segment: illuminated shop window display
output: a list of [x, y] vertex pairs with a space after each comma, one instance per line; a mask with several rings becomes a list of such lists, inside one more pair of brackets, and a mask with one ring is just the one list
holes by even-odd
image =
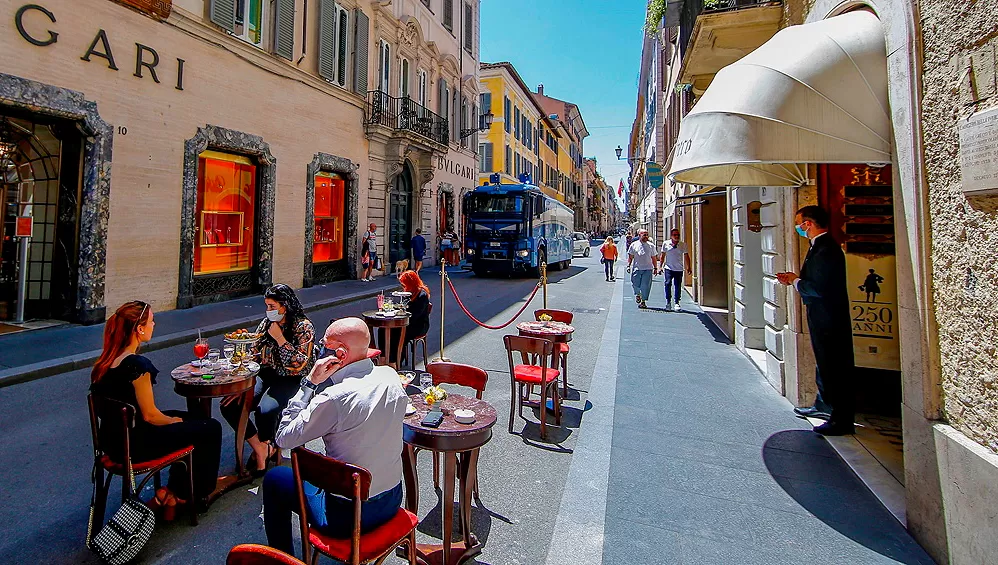
[[194, 274], [199, 275], [247, 271], [253, 266], [253, 257], [255, 226], [255, 201], [257, 193], [256, 167], [250, 159], [242, 156], [206, 151], [199, 156], [196, 214], [197, 229], [194, 254]]
[[313, 262], [318, 263], [336, 261], [343, 259], [345, 250], [343, 232], [344, 228], [345, 192], [345, 181], [343, 177], [335, 173], [319, 172], [315, 178], [315, 196], [314, 213], [315, 231], [313, 235]]

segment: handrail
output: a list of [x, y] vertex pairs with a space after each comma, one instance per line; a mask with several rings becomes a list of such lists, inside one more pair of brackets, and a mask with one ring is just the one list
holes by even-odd
[[449, 142], [449, 124], [447, 119], [431, 111], [408, 97], [401, 98], [392, 96], [382, 91], [368, 91], [366, 110], [365, 123], [370, 125], [377, 124], [393, 129], [411, 132], [446, 146]]

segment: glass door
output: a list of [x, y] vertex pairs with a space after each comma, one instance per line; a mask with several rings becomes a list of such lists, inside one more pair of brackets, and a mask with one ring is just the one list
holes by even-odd
[[408, 258], [408, 247], [411, 236], [412, 190], [412, 180], [410, 168], [406, 165], [395, 181], [395, 185], [390, 195], [388, 252], [390, 264], [385, 266], [389, 273], [397, 261]]

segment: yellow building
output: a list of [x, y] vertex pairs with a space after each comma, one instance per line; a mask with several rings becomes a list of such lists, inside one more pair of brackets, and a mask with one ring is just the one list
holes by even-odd
[[585, 188], [583, 156], [583, 139], [589, 135], [579, 108], [576, 104], [544, 95], [544, 85], [538, 85], [537, 92], [533, 93], [533, 99], [541, 109], [558, 134], [559, 143], [554, 148], [558, 157], [558, 180], [557, 189], [562, 200], [572, 207], [575, 213], [576, 230], [584, 230], [585, 220], [588, 214], [585, 196]]
[[490, 130], [479, 135], [479, 184], [487, 183], [491, 173], [500, 173], [502, 182], [516, 183], [520, 173], [527, 173], [544, 192], [563, 201], [565, 197], [559, 191], [557, 181], [561, 169], [558, 142], [564, 131], [547, 116], [535, 100], [530, 90], [510, 62], [482, 63], [480, 67], [480, 104], [483, 114], [490, 111], [494, 117]]

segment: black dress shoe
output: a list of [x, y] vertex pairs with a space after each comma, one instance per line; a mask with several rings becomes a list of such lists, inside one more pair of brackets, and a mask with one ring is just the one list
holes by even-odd
[[794, 408], [793, 410], [796, 415], [801, 418], [814, 418], [821, 419], [826, 421], [830, 418], [830, 414], [813, 406], [812, 407]]
[[821, 425], [813, 428], [814, 432], [824, 436], [837, 436], [850, 435], [854, 434], [854, 423], [844, 423], [828, 421]]

